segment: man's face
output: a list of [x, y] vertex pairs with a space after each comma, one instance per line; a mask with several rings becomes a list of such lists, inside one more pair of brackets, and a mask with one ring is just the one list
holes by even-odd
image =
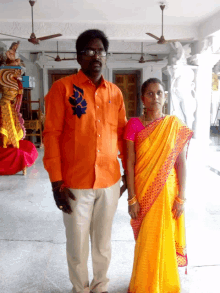
[[84, 53], [82, 53], [79, 55], [77, 57], [78, 62], [81, 66], [82, 71], [89, 77], [94, 77], [101, 76], [102, 70], [106, 63], [106, 57], [101, 57], [98, 53], [98, 52], [105, 51], [102, 41], [99, 39], [95, 39], [93, 40], [92, 40], [85, 46], [84, 51], [88, 49], [95, 50], [96, 52], [97, 53], [93, 56], [88, 56]]

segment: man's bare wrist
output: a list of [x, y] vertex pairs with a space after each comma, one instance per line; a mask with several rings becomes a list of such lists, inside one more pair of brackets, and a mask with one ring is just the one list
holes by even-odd
[[59, 187], [63, 184], [63, 181], [61, 180], [59, 181], [51, 182], [52, 186], [52, 189], [55, 189]]

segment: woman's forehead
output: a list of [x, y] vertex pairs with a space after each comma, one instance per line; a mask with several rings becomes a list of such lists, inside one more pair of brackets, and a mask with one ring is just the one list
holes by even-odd
[[145, 91], [149, 91], [150, 90], [154, 91], [163, 90], [163, 86], [159, 83], [151, 83], [146, 87]]

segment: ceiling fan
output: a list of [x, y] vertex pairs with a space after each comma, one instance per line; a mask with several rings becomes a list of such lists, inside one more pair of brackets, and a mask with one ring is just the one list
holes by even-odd
[[[112, 58], [112, 55], [118, 55], [131, 54], [131, 57], [126, 59], [120, 59], [123, 61], [138, 61], [139, 63], [152, 62], [163, 61], [163, 59], [152, 59], [146, 60], [144, 59], [143, 46], [143, 42], [141, 42], [141, 56], [139, 60], [135, 59], [132, 58], [132, 53], [109, 53], [109, 54]], [[153, 54], [147, 54], [154, 57], [156, 57], [159, 55]], [[138, 53], [133, 53], [136, 54]]]
[[160, 38], [159, 38], [153, 34], [149, 33], [146, 33], [146, 34], [155, 39], [156, 39], [158, 44], [165, 44], [173, 42], [175, 42], [180, 41], [178, 42], [185, 41], [189, 41], [193, 40], [193, 38], [183, 39], [179, 39], [165, 40], [163, 33], [163, 12], [165, 8], [165, 4], [161, 4], [160, 7], [160, 8], [162, 12], [162, 34]]
[[[143, 51], [143, 42], [141, 42], [141, 56], [139, 60], [137, 61], [140, 63], [152, 62], [163, 61], [163, 59], [157, 59], [145, 60], [143, 54], [144, 56]], [[153, 54], [148, 54], [155, 57], [157, 57], [157, 55]]]
[[7, 34], [0, 33], [0, 35], [10, 36], [13, 37], [23, 39], [25, 39], [32, 43], [32, 44], [37, 45], [39, 44], [39, 41], [42, 41], [54, 38], [61, 36], [62, 36], [62, 34], [58, 34], [50, 35], [38, 38], [36, 36], [34, 32], [33, 14], [33, 7], [35, 3], [38, 0], [29, 0], [30, 6], [31, 4], [32, 20], [32, 32], [29, 39], [21, 37], [11, 35]]
[[65, 56], [62, 60], [60, 57], [58, 51], [58, 40], [57, 42], [57, 56], [55, 57], [48, 55], [45, 54], [45, 56], [46, 56], [50, 57], [54, 59], [54, 61], [58, 62], [68, 60], [77, 60], [77, 58], [65, 58]]

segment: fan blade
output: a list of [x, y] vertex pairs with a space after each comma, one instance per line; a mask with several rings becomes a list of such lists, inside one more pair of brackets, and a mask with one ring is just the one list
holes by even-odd
[[46, 56], [53, 58], [54, 60], [55, 58], [55, 57], [45, 54], [43, 55]]
[[65, 60], [63, 61], [68, 60], [77, 60], [77, 58], [64, 58], [60, 60]]
[[154, 62], [163, 61], [163, 59], [157, 59], [153, 60], [146, 60], [143, 62]]
[[156, 36], [150, 33], [145, 33], [148, 35], [157, 40], [161, 39]]
[[46, 36], [39, 38], [38, 39], [38, 40], [43, 41], [43, 40], [47, 40], [53, 38], [59, 37], [63, 35], [61, 34], [56, 34], [52, 35]]
[[27, 40], [27, 38], [20, 37], [7, 34], [1, 33], [0, 34], [1, 35], [3, 35], [13, 37]]
[[176, 42], [186, 42], [194, 40], [194, 38], [190, 38], [186, 39], [180, 39], [166, 40], [167, 43]]

